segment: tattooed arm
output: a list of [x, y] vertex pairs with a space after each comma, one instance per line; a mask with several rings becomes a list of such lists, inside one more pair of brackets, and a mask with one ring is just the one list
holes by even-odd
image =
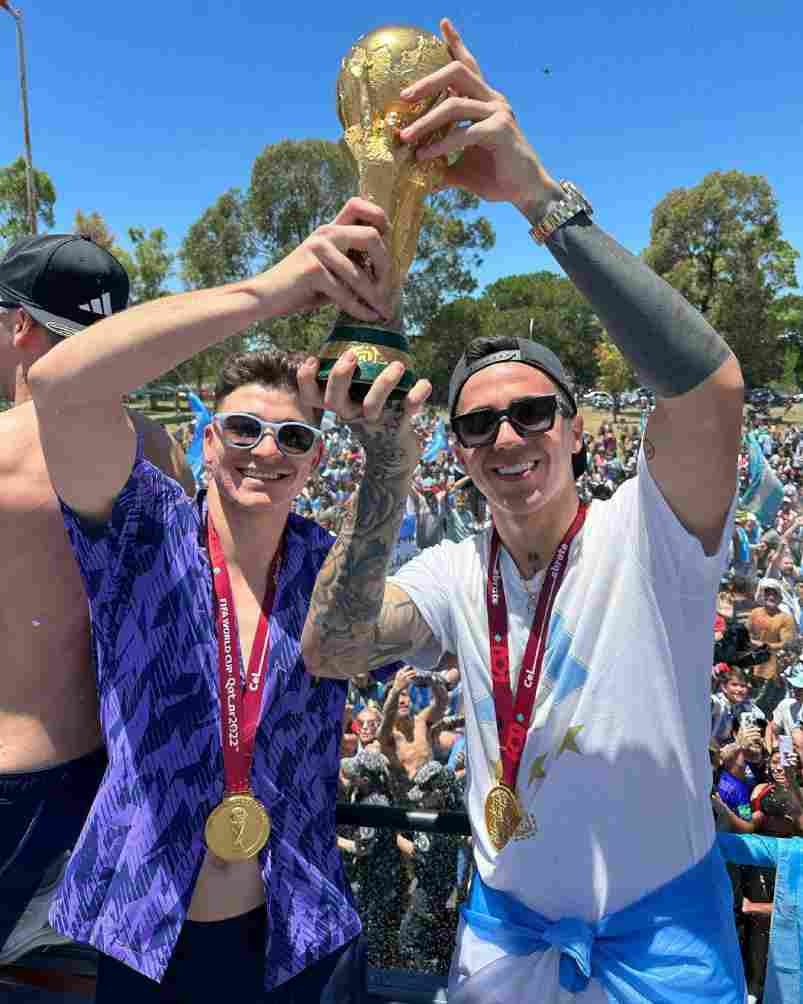
[[424, 645], [432, 636], [429, 628], [416, 607], [403, 590], [385, 581], [390, 560], [397, 540], [412, 476], [420, 454], [417, 439], [403, 411], [398, 407], [386, 409], [380, 421], [352, 420], [352, 428], [366, 451], [365, 474], [339, 536], [330, 551], [316, 581], [302, 638], [302, 652], [308, 670], [315, 675], [333, 678], [347, 678], [405, 657]]

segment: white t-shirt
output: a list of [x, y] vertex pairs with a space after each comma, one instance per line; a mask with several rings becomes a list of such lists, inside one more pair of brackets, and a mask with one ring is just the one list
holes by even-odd
[[[467, 800], [479, 873], [489, 886], [508, 892], [549, 919], [579, 917], [591, 923], [630, 904], [693, 866], [709, 852], [715, 836], [709, 801], [711, 773], [707, 749], [710, 732], [710, 684], [716, 594], [732, 530], [728, 524], [716, 555], [706, 556], [699, 541], [685, 530], [660, 494], [641, 453], [637, 477], [625, 483], [609, 501], [592, 501], [583, 529], [573, 543], [568, 568], [554, 606], [533, 719], [519, 769], [517, 788], [526, 823], [500, 853], [490, 843], [484, 823], [484, 801], [494, 781], [499, 752], [490, 674], [486, 595], [489, 530], [456, 545], [447, 541], [414, 557], [392, 580], [409, 595], [432, 630], [436, 641], [409, 660], [418, 668], [431, 668], [447, 650], [457, 655], [465, 691], [467, 758]], [[508, 610], [511, 675], [514, 692], [533, 615], [532, 597], [544, 575], [525, 585], [505, 548], [499, 551]], [[455, 965], [466, 976], [501, 953], [462, 928]], [[537, 983], [540, 992], [557, 985], [557, 952], [550, 950]], [[605, 1001], [600, 985], [593, 983], [578, 1001]]]
[[781, 701], [773, 713], [773, 721], [776, 731], [780, 734], [791, 736], [793, 729], [801, 728], [801, 713], [803, 713], [803, 703], [797, 700], [794, 696], [790, 696]]

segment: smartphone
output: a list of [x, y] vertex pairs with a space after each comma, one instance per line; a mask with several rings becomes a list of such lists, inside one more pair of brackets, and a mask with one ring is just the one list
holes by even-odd
[[782, 768], [793, 766], [794, 762], [794, 750], [792, 736], [780, 735], [778, 741]]
[[751, 728], [756, 725], [756, 716], [754, 712], [750, 711], [740, 713], [740, 726], [742, 729]]

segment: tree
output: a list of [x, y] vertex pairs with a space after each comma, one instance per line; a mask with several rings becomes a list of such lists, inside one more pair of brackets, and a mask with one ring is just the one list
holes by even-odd
[[474, 338], [488, 335], [493, 330], [491, 321], [494, 316], [493, 308], [487, 300], [463, 297], [444, 304], [428, 324], [425, 334], [411, 339], [411, 352], [416, 376], [429, 378], [433, 386], [432, 404], [446, 403], [450, 374], [466, 347]]
[[595, 347], [594, 351], [599, 369], [599, 385], [612, 396], [614, 404], [613, 409], [614, 421], [618, 419], [620, 403], [620, 395], [635, 383], [635, 375], [632, 367], [606, 333], [603, 333]]
[[654, 269], [681, 292], [727, 340], [740, 361], [748, 383], [763, 383], [780, 373], [783, 356], [773, 302], [783, 288], [796, 286], [795, 269], [796, 251], [782, 237], [776, 202], [771, 188], [765, 178], [736, 171], [710, 173], [694, 188], [672, 190], [653, 210], [651, 241], [644, 257]]
[[134, 227], [129, 229], [128, 234], [134, 249], [133, 258], [135, 269], [132, 279], [131, 302], [136, 303], [146, 302], [169, 294], [166, 284], [171, 274], [175, 255], [167, 250], [167, 232], [162, 228], [155, 228], [146, 236], [144, 228]]
[[[246, 200], [239, 189], [231, 188], [217, 199], [190, 228], [178, 252], [182, 277], [187, 288], [209, 288], [244, 279], [254, 271], [253, 262], [256, 251]], [[200, 391], [204, 384], [212, 382], [227, 355], [244, 349], [246, 341], [243, 335], [238, 335], [212, 346], [183, 363], [176, 371], [180, 378]], [[255, 338], [265, 339], [264, 325], [258, 325], [252, 332]]]
[[789, 293], [777, 299], [772, 306], [773, 318], [779, 332], [779, 337], [787, 348], [784, 357], [784, 374], [786, 386], [795, 383], [798, 388], [803, 387], [803, 296]]
[[[11, 243], [28, 234], [27, 207], [26, 163], [22, 156], [6, 167], [0, 169], [0, 239]], [[56, 199], [56, 192], [52, 181], [48, 174], [42, 170], [34, 169], [34, 193], [37, 219], [46, 230], [54, 226], [54, 207]]]
[[[254, 162], [249, 189], [245, 195], [234, 188], [222, 196], [190, 229], [179, 252], [183, 278], [189, 288], [208, 287], [239, 279], [265, 268], [285, 256], [319, 226], [334, 219], [348, 198], [357, 193], [357, 178], [352, 158], [344, 144], [311, 139], [302, 141], [285, 141], [266, 147]], [[476, 284], [471, 271], [481, 262], [480, 252], [493, 245], [493, 232], [487, 220], [469, 217], [479, 204], [473, 196], [460, 192], [444, 192], [432, 196], [426, 209], [417, 256], [404, 298], [409, 333], [421, 331], [449, 298], [471, 292]], [[315, 352], [330, 330], [336, 312], [329, 308], [321, 312], [259, 324], [245, 334], [246, 344], [263, 344], [267, 341], [287, 349]]]
[[319, 226], [332, 221], [347, 200], [357, 192], [357, 179], [355, 165], [345, 144], [316, 139], [298, 141], [283, 141], [266, 147], [254, 162], [247, 198], [247, 207], [257, 251], [269, 266], [284, 257]]
[[116, 244], [116, 235], [111, 231], [102, 215], [96, 209], [86, 214], [79, 207], [76, 211], [73, 223], [73, 233], [88, 237], [96, 243], [111, 253], [120, 263], [127, 273], [132, 290], [136, 279], [136, 264], [132, 256], [125, 250]]
[[110, 230], [106, 222], [99, 212], [95, 211], [84, 213], [81, 209], [77, 209], [74, 219], [73, 228], [74, 233], [88, 237], [100, 246], [111, 252], [116, 240], [116, 236]]
[[486, 217], [473, 218], [468, 215], [479, 209], [479, 200], [470, 193], [459, 188], [435, 193], [429, 197], [425, 210], [417, 247], [417, 252], [404, 289], [404, 316], [408, 332], [426, 332], [429, 321], [435, 317], [443, 304], [450, 298], [468, 296], [476, 290], [477, 282], [472, 272], [482, 264], [482, 253], [492, 248], [495, 242], [494, 230]]
[[252, 271], [251, 265], [255, 250], [245, 199], [239, 189], [233, 187], [223, 194], [190, 228], [178, 252], [182, 267], [182, 277], [187, 288], [209, 288], [246, 278]]
[[569, 279], [548, 271], [505, 277], [489, 285], [483, 294], [496, 311], [493, 322], [494, 333], [516, 337], [530, 337], [544, 344], [557, 354], [577, 384], [584, 387], [594, 386], [597, 376], [597, 358], [593, 350], [600, 336], [599, 326], [591, 307]]

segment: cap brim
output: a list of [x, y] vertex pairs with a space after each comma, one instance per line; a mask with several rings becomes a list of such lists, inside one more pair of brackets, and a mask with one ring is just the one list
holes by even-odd
[[23, 302], [22, 306], [35, 320], [49, 331], [59, 337], [69, 337], [84, 330], [86, 326], [72, 320], [61, 317], [35, 305], [28, 304]]
[[43, 308], [32, 302], [26, 297], [0, 281], [0, 300], [18, 304], [38, 323], [54, 334], [60, 337], [68, 337], [82, 331], [87, 326], [55, 314]]

